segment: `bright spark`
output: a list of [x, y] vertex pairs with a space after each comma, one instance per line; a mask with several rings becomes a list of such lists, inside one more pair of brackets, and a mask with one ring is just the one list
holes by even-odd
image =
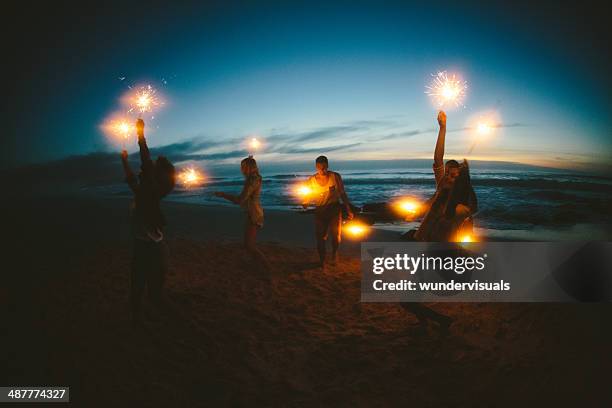
[[135, 133], [135, 126], [131, 121], [120, 115], [116, 115], [108, 119], [104, 122], [102, 126], [102, 130], [108, 135], [114, 138], [121, 138], [123, 144], [127, 140], [131, 133]]
[[479, 134], [483, 135], [487, 135], [492, 132], [492, 127], [489, 123], [485, 122], [479, 122], [477, 125], [477, 130]]
[[304, 184], [305, 185], [298, 185], [295, 190], [297, 194], [303, 197], [306, 197], [312, 194], [312, 188]]
[[120, 121], [122, 122], [118, 122], [115, 126], [117, 132], [125, 138], [127, 138], [130, 132], [133, 128], [129, 123], [125, 121]]
[[179, 173], [179, 178], [186, 187], [190, 187], [201, 183], [204, 178], [202, 174], [198, 172], [195, 168], [188, 168]]
[[454, 74], [449, 76], [446, 71], [442, 71], [433, 76], [432, 82], [427, 87], [425, 93], [431, 97], [436, 107], [443, 108], [453, 106], [458, 107], [462, 105], [465, 98], [468, 86], [466, 81], [460, 79]]
[[473, 237], [469, 234], [464, 234], [466, 235], [462, 235], [459, 239], [459, 242], [465, 243], [474, 242], [474, 241]]
[[398, 205], [401, 211], [412, 214], [416, 213], [417, 209], [418, 209], [418, 205], [416, 202], [409, 200], [401, 200]]
[[163, 104], [158, 95], [157, 94], [157, 90], [150, 85], [146, 85], [138, 88], [135, 93], [130, 99], [130, 108], [128, 112], [136, 111], [142, 113], [148, 112], [152, 112], [154, 109]]
[[256, 138], [254, 137], [250, 140], [249, 145], [253, 150], [257, 150], [260, 148], [261, 144], [261, 142]]
[[365, 235], [369, 232], [369, 227], [359, 222], [353, 221], [349, 221], [351, 222], [346, 223], [344, 228], [351, 237], [355, 238], [359, 238]]

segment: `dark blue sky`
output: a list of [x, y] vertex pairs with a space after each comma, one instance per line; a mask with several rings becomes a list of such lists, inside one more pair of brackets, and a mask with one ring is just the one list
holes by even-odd
[[516, 161], [565, 167], [577, 167], [610, 161], [610, 121], [608, 49], [600, 36], [606, 32], [595, 6], [578, 9], [529, 5], [513, 6], [483, 4], [354, 2], [250, 3], [182, 5], [106, 5], [101, 9], [52, 5], [16, 13], [14, 72], [7, 79], [10, 83], [9, 133], [2, 138], [5, 162], [14, 164], [36, 162], [119, 148], [99, 128], [108, 116], [120, 109], [119, 100], [128, 83], [151, 83], [159, 88], [167, 103], [148, 124], [150, 145], [161, 146], [187, 142], [194, 160], [232, 160], [244, 154], [241, 142], [254, 134], [266, 143], [259, 157], [272, 161], [306, 159], [320, 151], [342, 159], [428, 158], [435, 142], [435, 111], [424, 92], [430, 74], [444, 69], [462, 74], [470, 86], [464, 108], [449, 111], [449, 155], [464, 155], [475, 136], [467, 128], [473, 118], [494, 110], [502, 125], [494, 136], [477, 147], [472, 158]]

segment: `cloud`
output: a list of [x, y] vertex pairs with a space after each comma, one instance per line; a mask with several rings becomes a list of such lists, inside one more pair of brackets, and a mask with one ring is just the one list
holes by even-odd
[[329, 146], [306, 148], [295, 147], [295, 148], [290, 147], [286, 147], [278, 149], [272, 151], [276, 153], [295, 154], [318, 153], [323, 154], [329, 152], [341, 150], [346, 150], [363, 144], [358, 142], [359, 143], [354, 143], [341, 145]]
[[[287, 131], [283, 132], [278, 131], [268, 136], [263, 136], [267, 145], [265, 152], [280, 155], [274, 160], [289, 160], [302, 159], [298, 155], [322, 154], [345, 151], [369, 144], [395, 139], [408, 138], [424, 134], [437, 132], [437, 128], [423, 129], [408, 129], [396, 120], [386, 119], [362, 120], [294, 132]], [[9, 182], [19, 189], [34, 185], [41, 185], [57, 183], [77, 185], [98, 185], [123, 181], [123, 173], [119, 153], [98, 152], [85, 155], [72, 156], [59, 160], [5, 171], [3, 175]], [[207, 165], [219, 165], [228, 160], [245, 158], [250, 152], [241, 147], [244, 138], [213, 140], [202, 137], [151, 148], [152, 157], [163, 155], [180, 167], [181, 163], [205, 161]], [[137, 172], [138, 160], [138, 152], [129, 156], [133, 167]], [[504, 128], [523, 127], [529, 125], [521, 123], [500, 124]], [[465, 127], [448, 131], [453, 132], [467, 130]], [[348, 143], [338, 144], [340, 140]]]

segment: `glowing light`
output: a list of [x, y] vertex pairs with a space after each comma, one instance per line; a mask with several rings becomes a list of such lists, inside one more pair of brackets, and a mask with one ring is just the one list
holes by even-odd
[[179, 176], [180, 181], [187, 187], [189, 187], [200, 184], [204, 178], [200, 172], [194, 168], [187, 168], [180, 173]]
[[114, 124], [114, 126], [115, 130], [118, 135], [123, 136], [124, 140], [125, 138], [126, 140], [130, 133], [134, 130], [134, 126], [129, 123], [126, 121], [119, 121]]
[[488, 110], [490, 111], [481, 112], [468, 119], [465, 127], [471, 131], [473, 141], [467, 153], [468, 156], [472, 154], [473, 150], [480, 144], [486, 141], [496, 134], [500, 132], [502, 122], [500, 114], [494, 110]]
[[458, 242], [464, 243], [475, 242], [474, 238], [469, 234], [465, 234], [460, 236]]
[[312, 188], [305, 184], [299, 184], [295, 189], [295, 191], [299, 196], [306, 197], [310, 196], [313, 192]]
[[101, 127], [104, 132], [109, 136], [113, 138], [121, 141], [122, 145], [124, 145], [131, 133], [135, 133], [135, 126], [132, 121], [127, 119], [120, 115], [114, 115], [103, 123]]
[[442, 108], [454, 106], [457, 107], [462, 105], [465, 98], [468, 86], [466, 81], [460, 79], [454, 74], [449, 75], [446, 71], [442, 71], [433, 76], [432, 82], [427, 87], [425, 93], [431, 97], [437, 108]]
[[489, 123], [485, 122], [479, 122], [476, 128], [478, 133], [482, 135], [487, 135], [491, 133], [493, 129], [493, 128]]
[[350, 237], [355, 238], [360, 238], [368, 234], [370, 229], [368, 226], [357, 221], [350, 221], [345, 224], [344, 229]]
[[408, 214], [412, 215], [416, 214], [419, 209], [420, 205], [419, 203], [411, 199], [402, 199], [395, 204], [396, 209], [401, 213], [404, 214]]
[[135, 111], [140, 113], [153, 112], [158, 107], [164, 104], [163, 103], [158, 94], [156, 89], [150, 85], [145, 85], [139, 87], [127, 97], [129, 108], [128, 112], [130, 113]]
[[261, 142], [256, 138], [254, 137], [250, 140], [249, 144], [250, 148], [254, 150], [258, 150], [261, 146]]

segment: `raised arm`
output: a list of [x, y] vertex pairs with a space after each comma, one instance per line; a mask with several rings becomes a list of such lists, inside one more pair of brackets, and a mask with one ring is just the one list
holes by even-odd
[[135, 192], [138, 186], [137, 179], [130, 166], [128, 160], [128, 154], [126, 150], [122, 150], [121, 155], [122, 164], [125, 176], [125, 179], [132, 191]]
[[142, 119], [137, 119], [136, 125], [140, 155], [142, 169], [148, 168], [152, 167], [152, 162], [149, 150], [146, 141], [144, 134], [144, 130], [145, 124]]
[[444, 111], [440, 111], [437, 118], [439, 125], [439, 131], [434, 153], [434, 166], [437, 167], [443, 166], [444, 154], [445, 145], [446, 125], [446, 115]]
[[340, 197], [346, 209], [348, 217], [348, 219], [353, 219], [354, 215], [351, 208], [351, 204], [348, 197], [341, 177], [339, 173], [334, 173], [337, 183], [339, 191]]

